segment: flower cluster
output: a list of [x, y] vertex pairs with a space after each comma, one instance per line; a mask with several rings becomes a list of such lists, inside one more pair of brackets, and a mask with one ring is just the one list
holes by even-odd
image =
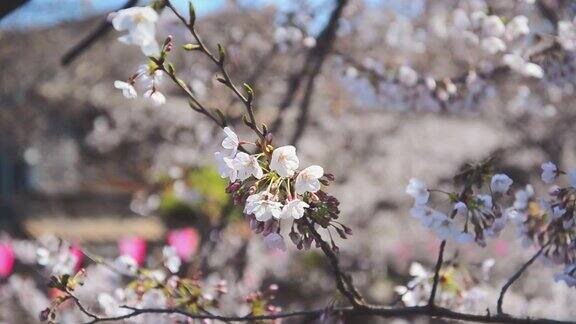
[[[438, 297], [438, 304], [447, 307], [454, 307], [465, 306], [470, 308], [471, 304], [476, 304], [483, 305], [487, 296], [486, 289], [481, 284], [485, 282], [490, 278], [492, 269], [495, 263], [494, 259], [487, 259], [480, 264], [467, 266], [454, 262], [450, 262], [441, 268], [439, 274]], [[418, 262], [413, 262], [409, 269], [411, 280], [404, 285], [396, 286], [394, 290], [400, 297], [400, 299], [404, 305], [410, 307], [427, 305], [433, 284], [434, 272], [426, 268]]]
[[[524, 241], [528, 243], [534, 243], [543, 249], [543, 254], [547, 260], [555, 264], [563, 264], [565, 268], [564, 272], [556, 276], [556, 280], [563, 280], [570, 286], [575, 286], [576, 280], [576, 168], [566, 172], [562, 171], [552, 162], [543, 163], [541, 178], [547, 184], [552, 185], [549, 191], [549, 197], [537, 200], [534, 196], [534, 191], [531, 186], [517, 193], [512, 214], [518, 226], [518, 231]], [[568, 185], [563, 185], [556, 184], [562, 175], [568, 175]]]
[[[264, 235], [269, 246], [285, 250], [284, 238], [280, 233], [280, 224], [282, 220], [293, 221], [290, 237], [298, 248], [309, 248], [314, 238], [307, 227], [308, 221], [304, 216], [309, 216], [311, 220], [325, 228], [332, 226], [343, 239], [351, 233], [350, 229], [335, 221], [338, 217], [339, 212], [337, 199], [322, 191], [322, 185], [326, 186], [334, 179], [332, 175], [324, 173], [324, 169], [316, 165], [312, 165], [300, 170], [300, 161], [296, 153], [296, 148], [290, 145], [274, 148], [271, 144], [271, 136], [266, 136], [265, 143], [252, 143], [241, 141], [231, 128], [225, 127], [223, 132], [225, 137], [221, 144], [222, 150], [214, 153], [221, 177], [231, 180], [226, 192], [232, 193], [236, 205], [242, 206], [253, 230]], [[263, 149], [261, 153], [249, 154], [243, 149], [243, 144], [251, 144]]]
[[[508, 192], [513, 182], [506, 174], [496, 174], [490, 177], [490, 167], [485, 164], [480, 164], [465, 171], [456, 178], [463, 181], [463, 188], [460, 193], [452, 192], [445, 192], [438, 190], [429, 190], [423, 182], [417, 179], [411, 179], [405, 192], [414, 198], [414, 205], [410, 212], [411, 216], [421, 221], [422, 225], [433, 230], [440, 239], [445, 240], [452, 239], [461, 243], [475, 242], [481, 246], [485, 246], [487, 237], [497, 237], [507, 222], [507, 217], [501, 202]], [[439, 192], [446, 195], [451, 203], [451, 207], [446, 213], [433, 208], [428, 205], [431, 192]], [[478, 191], [487, 186], [485, 193]]]

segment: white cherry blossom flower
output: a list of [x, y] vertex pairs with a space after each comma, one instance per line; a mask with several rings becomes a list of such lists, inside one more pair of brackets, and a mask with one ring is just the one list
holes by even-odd
[[490, 187], [492, 191], [492, 192], [507, 193], [510, 188], [513, 182], [513, 180], [505, 174], [496, 174], [492, 177]]
[[507, 47], [504, 41], [501, 39], [497, 37], [492, 36], [482, 39], [481, 44], [482, 49], [488, 53], [492, 55], [505, 51]]
[[417, 84], [418, 80], [418, 76], [417, 72], [408, 66], [407, 66], [402, 65], [399, 69], [398, 74], [399, 81], [403, 84], [407, 86], [413, 86]]
[[315, 193], [321, 188], [321, 184], [319, 180], [324, 174], [324, 171], [322, 167], [316, 165], [312, 165], [299, 172], [296, 178], [295, 183], [295, 191], [298, 195], [307, 192]]
[[524, 190], [519, 190], [515, 195], [515, 200], [513, 206], [514, 208], [519, 209], [526, 209], [528, 206], [529, 201], [534, 195], [534, 190], [532, 186], [528, 184]]
[[524, 76], [538, 78], [542, 78], [544, 74], [542, 69], [539, 65], [526, 61], [524, 58], [517, 54], [505, 54], [502, 61], [514, 71]]
[[419, 220], [423, 226], [427, 228], [431, 228], [436, 220], [441, 219], [448, 216], [425, 205], [415, 205], [410, 211], [411, 216]]
[[576, 168], [572, 169], [568, 172], [568, 173], [570, 185], [575, 188], [576, 188]]
[[114, 264], [116, 269], [122, 273], [127, 274], [134, 275], [136, 274], [138, 269], [138, 265], [136, 261], [133, 257], [126, 255], [122, 255], [115, 259]]
[[154, 89], [149, 89], [144, 93], [144, 97], [148, 98], [152, 101], [154, 105], [159, 106], [165, 104], [166, 100], [165, 96], [160, 92]]
[[263, 222], [273, 218], [280, 219], [282, 204], [279, 202], [274, 200], [274, 197], [270, 193], [266, 192], [255, 194], [248, 197], [246, 203], [244, 212], [247, 214], [253, 214], [256, 220]]
[[276, 171], [280, 176], [285, 177], [289, 177], [293, 176], [299, 165], [299, 160], [296, 154], [296, 147], [289, 145], [276, 148], [272, 154], [270, 165], [271, 170]]
[[481, 212], [486, 213], [491, 213], [493, 205], [492, 198], [490, 195], [478, 195], [476, 196], [478, 203], [482, 204], [481, 205], [481, 209], [480, 207]]
[[235, 182], [238, 177], [238, 172], [234, 166], [233, 159], [220, 152], [214, 152], [214, 156], [217, 163], [219, 173], [222, 178], [229, 178], [231, 182]]
[[557, 167], [554, 163], [550, 162], [547, 162], [541, 165], [542, 172], [541, 177], [541, 178], [544, 182], [548, 184], [553, 183], [558, 173], [558, 171]]
[[182, 262], [176, 251], [173, 247], [169, 246], [165, 246], [162, 251], [163, 261], [164, 259], [164, 264], [169, 271], [173, 273], [177, 273], [179, 270], [181, 266]]
[[406, 188], [406, 193], [411, 196], [415, 199], [415, 205], [423, 205], [427, 203], [429, 198], [430, 194], [424, 182], [415, 178], [411, 178], [408, 185]]
[[488, 37], [491, 36], [498, 37], [502, 36], [505, 32], [505, 26], [502, 21], [499, 17], [494, 15], [492, 15], [485, 17], [482, 21], [482, 31], [484, 35]]
[[558, 41], [564, 49], [568, 51], [572, 51], [576, 49], [576, 26], [573, 21], [559, 21], [558, 24]]
[[304, 216], [305, 208], [308, 208], [309, 206], [307, 203], [299, 199], [292, 199], [294, 200], [287, 201], [287, 203], [283, 206], [281, 216], [280, 218], [284, 219], [288, 218], [299, 219]]
[[466, 217], [468, 214], [468, 209], [467, 205], [463, 202], [459, 201], [454, 206], [454, 210], [456, 210], [456, 215], [463, 217]]
[[438, 212], [433, 214], [433, 220], [432, 229], [440, 239], [445, 240], [454, 237], [459, 234], [458, 229], [455, 228], [455, 222], [451, 218], [446, 215]]
[[522, 36], [529, 34], [530, 30], [528, 23], [528, 17], [520, 15], [513, 18], [506, 26], [505, 35], [506, 39], [510, 41]]
[[224, 127], [223, 131], [226, 137], [224, 139], [221, 144], [221, 146], [229, 152], [230, 152], [230, 156], [235, 156], [239, 145], [239, 139], [236, 133], [229, 127]]
[[571, 264], [567, 265], [566, 266], [563, 272], [559, 274], [556, 274], [554, 277], [555, 282], [557, 282], [564, 281], [568, 287], [576, 287], [576, 263]]
[[114, 87], [122, 91], [123, 96], [127, 98], [128, 99], [133, 99], [137, 97], [137, 93], [133, 85], [129, 83], [122, 81], [118, 80], [114, 82]]
[[126, 34], [118, 38], [119, 41], [127, 44], [131, 44], [139, 46], [144, 54], [148, 56], [158, 55], [160, 51], [159, 45], [155, 38], [156, 30], [155, 24], [158, 19], [158, 15], [155, 10], [150, 7], [133, 7], [126, 9], [120, 10], [109, 15], [109, 19], [116, 30], [121, 31], [126, 31]]
[[258, 160], [256, 157], [243, 152], [238, 152], [232, 162], [233, 167], [237, 172], [239, 180], [244, 180], [253, 175], [257, 180], [263, 177], [263, 171], [259, 164]]

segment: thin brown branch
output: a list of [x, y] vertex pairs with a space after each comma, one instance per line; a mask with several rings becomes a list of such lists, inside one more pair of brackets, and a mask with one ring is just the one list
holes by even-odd
[[354, 286], [351, 277], [340, 268], [338, 257], [327, 242], [324, 241], [321, 236], [315, 228], [313, 223], [305, 218], [304, 220], [308, 228], [314, 239], [328, 259], [333, 270], [336, 281], [337, 288], [348, 300], [354, 308], [365, 308], [369, 307]]
[[443, 240], [440, 245], [439, 251], [435, 267], [435, 270], [433, 282], [431, 293], [428, 302], [428, 306], [434, 306], [435, 299], [440, 279], [440, 273], [443, 262], [443, 258], [446, 244], [447, 240]]
[[[91, 46], [99, 39], [111, 30], [112, 24], [105, 18], [96, 29], [78, 43], [64, 54], [61, 60], [61, 64], [64, 66], [68, 65], [81, 54]], [[128, 0], [125, 4], [121, 9], [126, 9], [134, 6], [139, 0]]]
[[551, 242], [551, 240], [541, 247], [536, 254], [533, 255], [531, 259], [530, 259], [517, 270], [512, 277], [511, 276], [502, 288], [498, 299], [497, 306], [497, 312], [502, 315], [504, 314], [503, 309], [503, 305], [504, 297], [507, 291], [513, 283], [517, 281], [521, 276], [537, 259], [541, 255], [545, 249]]
[[[336, 308], [332, 310], [332, 314], [341, 316], [352, 317], [373, 316], [385, 318], [398, 318], [411, 319], [419, 317], [424, 317], [456, 320], [483, 323], [512, 323], [565, 324], [576, 323], [573, 321], [568, 321], [534, 318], [520, 318], [503, 315], [481, 315], [456, 312], [440, 307], [416, 306], [418, 307], [394, 308], [378, 307], [358, 309], [350, 307], [344, 308]], [[319, 318], [322, 314], [326, 313], [326, 309], [320, 309], [279, 313], [259, 316], [233, 316], [198, 314], [193, 314], [177, 309], [173, 309], [151, 308], [141, 309], [124, 306], [123, 308], [131, 310], [128, 314], [112, 317], [98, 317], [86, 323], [111, 322], [125, 320], [145, 314], [176, 314], [184, 316], [191, 319], [208, 319], [227, 322], [246, 322], [268, 320], [298, 317], [306, 317], [312, 319]]]

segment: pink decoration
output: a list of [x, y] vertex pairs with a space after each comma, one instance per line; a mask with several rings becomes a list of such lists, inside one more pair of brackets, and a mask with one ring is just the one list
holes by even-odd
[[84, 259], [84, 254], [79, 246], [75, 245], [73, 245], [70, 251], [72, 255], [73, 255], [75, 259], [75, 263], [74, 268], [77, 273], [81, 268], [82, 268]]
[[124, 255], [132, 257], [140, 267], [143, 265], [146, 257], [147, 244], [145, 240], [141, 238], [137, 237], [132, 237], [130, 238], [126, 238], [119, 241], [119, 251], [120, 255]]
[[14, 252], [12, 246], [8, 243], [0, 243], [0, 278], [7, 278], [12, 274], [14, 266], [15, 260]]
[[168, 244], [174, 248], [181, 259], [185, 261], [189, 261], [193, 255], [195, 255], [197, 251], [199, 243], [199, 235], [197, 231], [193, 228], [185, 228], [172, 230], [168, 232], [167, 238]]

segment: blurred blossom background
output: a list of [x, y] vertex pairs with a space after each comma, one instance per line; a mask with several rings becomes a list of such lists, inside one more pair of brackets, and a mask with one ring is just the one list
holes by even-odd
[[[336, 0], [195, 0], [200, 34], [213, 49], [217, 43], [226, 44], [232, 77], [252, 84], [258, 97], [256, 114], [272, 129], [277, 144], [296, 144], [302, 165], [318, 164], [337, 178], [329, 191], [341, 201], [342, 221], [354, 230], [351, 239], [338, 241], [343, 268], [350, 272], [368, 300], [381, 304], [398, 303], [397, 286], [406, 284], [416, 273], [410, 266], [417, 261], [429, 269], [434, 263], [439, 241], [410, 217], [411, 198], [404, 191], [410, 177], [423, 178], [430, 187], [451, 188], [451, 179], [464, 164], [498, 156], [496, 168], [513, 177], [515, 189], [539, 181], [541, 163], [551, 160], [565, 167], [576, 165], [574, 90], [576, 61], [570, 46], [571, 38], [557, 38], [559, 21], [571, 22], [576, 12], [576, 2], [564, 0], [413, 0], [350, 0], [343, 12], [333, 40], [325, 37]], [[118, 43], [115, 31], [108, 31], [71, 59], [66, 54], [105, 21], [107, 14], [127, 4], [122, 0], [19, 0], [0, 3], [0, 197], [0, 323], [34, 323], [53, 295], [37, 251], [62, 239], [75, 248], [110, 259], [129, 254], [141, 265], [156, 265], [164, 245], [172, 245], [186, 264], [183, 271], [201, 270], [207, 282], [227, 280], [232, 290], [222, 308], [235, 315], [247, 313], [233, 305], [251, 291], [276, 282], [280, 292], [275, 303], [287, 310], [327, 306], [334, 295], [334, 285], [327, 262], [318, 250], [298, 251], [290, 243], [286, 252], [268, 249], [259, 236], [252, 234], [240, 210], [232, 205], [212, 158], [222, 139], [221, 130], [189, 108], [187, 101], [173, 85], [164, 84], [167, 104], [158, 108], [141, 99], [127, 101], [113, 85], [114, 80], [126, 80], [143, 60], [138, 48]], [[536, 250], [522, 246], [512, 225], [484, 248], [473, 245], [451, 245], [447, 255], [457, 270], [473, 279], [475, 291], [457, 306], [480, 313], [493, 307], [501, 284]], [[561, 319], [575, 319], [576, 290], [551, 279], [558, 269], [538, 263], [512, 289], [505, 304], [510, 313]], [[224, 111], [241, 137], [253, 136], [241, 125], [242, 107], [215, 78], [216, 69], [203, 57], [176, 50], [173, 58], [182, 76], [199, 99]], [[69, 264], [86, 268], [92, 277], [77, 294], [97, 306], [98, 294], [112, 291], [117, 277], [79, 252]], [[507, 25], [516, 16], [526, 16], [530, 31], [509, 30], [494, 37], [486, 27], [474, 27], [477, 12], [500, 16]], [[161, 12], [157, 34], [160, 40], [173, 34], [177, 46], [192, 41], [173, 14]], [[79, 323], [80, 313], [72, 307], [63, 311], [62, 323]], [[530, 69], [510, 61], [519, 57], [538, 65]], [[186, 13], [186, 1], [174, 1], [178, 8]]]

